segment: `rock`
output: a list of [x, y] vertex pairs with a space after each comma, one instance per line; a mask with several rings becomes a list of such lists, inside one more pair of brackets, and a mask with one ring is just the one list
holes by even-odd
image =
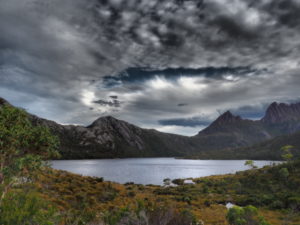
[[265, 123], [280, 123], [288, 121], [292, 121], [299, 120], [300, 118], [300, 103], [293, 104], [289, 104], [273, 102], [267, 109], [265, 116], [263, 117], [261, 121]]

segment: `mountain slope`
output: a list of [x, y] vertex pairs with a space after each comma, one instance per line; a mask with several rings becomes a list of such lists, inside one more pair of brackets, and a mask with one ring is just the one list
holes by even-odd
[[282, 156], [283, 152], [280, 148], [287, 145], [295, 146], [291, 151], [294, 157], [300, 157], [300, 131], [295, 133], [286, 135], [279, 136], [272, 139], [254, 145], [249, 147], [244, 147], [229, 149], [224, 149], [217, 151], [204, 151], [200, 152], [196, 155], [190, 156], [184, 158], [203, 159], [241, 159], [264, 160], [282, 160]]
[[[292, 134], [300, 130], [300, 103], [290, 105], [281, 103], [279, 104], [274, 102], [267, 109], [264, 117], [260, 120], [255, 121], [243, 119], [239, 116], [234, 115], [228, 111], [215, 120], [212, 124], [192, 138], [195, 145], [199, 146], [198, 150], [202, 153], [203, 152], [208, 153], [204, 155], [214, 155], [221, 154], [219, 151], [224, 149], [233, 149], [251, 145], [266, 141], [278, 136]], [[214, 150], [219, 150], [217, 153], [208, 154]]]
[[143, 129], [128, 123], [109, 116], [100, 118], [87, 127], [70, 125], [66, 126], [57, 124], [51, 121], [44, 120], [33, 116], [32, 120], [36, 124], [41, 124], [50, 127], [53, 132], [60, 137], [61, 143], [61, 153], [64, 159], [83, 158], [101, 158], [124, 157], [147, 157], [170, 156], [182, 156], [186, 154], [186, 148], [191, 150], [188, 137], [177, 135], [164, 133], [153, 130]]
[[263, 125], [258, 121], [245, 120], [238, 116], [234, 116], [231, 112], [227, 111], [213, 122], [210, 126], [203, 130], [199, 132], [196, 136], [192, 137], [193, 141], [196, 142], [198, 146], [202, 146], [202, 150], [217, 150], [225, 148], [231, 148], [250, 145], [262, 141], [267, 140], [273, 136], [266, 130], [265, 130]]
[[239, 149], [235, 149], [232, 154], [239, 158], [259, 159], [263, 159], [282, 160], [281, 156], [283, 153], [281, 149], [281, 147], [288, 145], [291, 145], [295, 147], [291, 151], [294, 156], [299, 157], [300, 155], [300, 132], [296, 132], [296, 133], [285, 135], [279, 136], [267, 141], [257, 144], [253, 146]]
[[[32, 122], [37, 125], [44, 125], [48, 127], [60, 138], [61, 144], [61, 154], [64, 159], [103, 158], [128, 157], [182, 157], [187, 156], [191, 157], [212, 158], [246, 158], [248, 156], [267, 159], [277, 157], [275, 153], [271, 156], [272, 152], [268, 151], [268, 153], [261, 151], [244, 150], [245, 147], [264, 142], [280, 135], [288, 135], [300, 130], [300, 117], [299, 104], [288, 105], [284, 104], [273, 103], [267, 110], [264, 118], [258, 121], [247, 120], [235, 115], [228, 111], [215, 120], [211, 125], [194, 136], [190, 137], [160, 132], [152, 129], [143, 129], [136, 126], [110, 116], [102, 117], [98, 119], [88, 126], [61, 125], [52, 121], [46, 120], [33, 115], [28, 115]], [[9, 104], [8, 102], [0, 98], [0, 105]]]

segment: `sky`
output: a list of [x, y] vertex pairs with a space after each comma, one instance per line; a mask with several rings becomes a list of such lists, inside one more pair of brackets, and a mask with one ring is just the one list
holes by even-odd
[[111, 0], [0, 0], [0, 96], [17, 106], [24, 108], [29, 112], [62, 124], [88, 125], [97, 118], [109, 115], [142, 127], [190, 136], [196, 134], [221, 114], [228, 110], [245, 118], [258, 119], [262, 117], [267, 106], [274, 101], [283, 102], [300, 102], [300, 0]]

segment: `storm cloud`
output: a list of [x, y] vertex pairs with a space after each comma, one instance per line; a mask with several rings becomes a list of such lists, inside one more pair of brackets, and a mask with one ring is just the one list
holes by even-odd
[[[257, 118], [261, 116], [266, 105], [274, 101], [292, 102], [299, 99], [300, 72], [300, 0], [263, 0], [259, 1], [247, 0], [66, 0], [0, 0], [0, 95], [16, 105], [25, 108], [30, 112], [61, 123], [88, 124], [98, 117], [108, 114], [143, 127], [190, 135], [195, 134], [221, 113], [229, 109], [247, 118]], [[201, 117], [201, 123], [197, 124], [194, 119]]]

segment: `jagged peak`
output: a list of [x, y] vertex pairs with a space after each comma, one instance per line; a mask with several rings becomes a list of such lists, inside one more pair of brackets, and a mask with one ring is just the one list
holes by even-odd
[[89, 127], [94, 126], [98, 126], [104, 123], [112, 123], [119, 122], [121, 121], [111, 116], [102, 116], [104, 117], [100, 117], [93, 122]]
[[242, 119], [240, 116], [236, 116], [231, 113], [232, 112], [228, 110], [216, 119], [215, 122], [219, 123], [222, 122], [220, 123], [227, 122], [231, 122], [243, 120]]
[[233, 117], [235, 116], [231, 113], [232, 112], [228, 110], [222, 114], [221, 115], [220, 117], [227, 116]]
[[277, 107], [279, 104], [279, 103], [275, 101], [276, 102], [272, 102], [269, 106], [268, 109], [271, 108]]
[[204, 134], [208, 134], [216, 132], [216, 131], [225, 127], [231, 127], [229, 126], [244, 120], [239, 116], [237, 116], [231, 113], [232, 112], [228, 110], [218, 117], [215, 121], [211, 123], [211, 125], [206, 128], [198, 133], [198, 135]]
[[267, 123], [278, 123], [289, 120], [299, 119], [300, 117], [300, 103], [295, 103], [291, 104], [272, 102], [274, 103], [270, 104], [266, 111], [265, 115], [262, 119], [261, 121]]

